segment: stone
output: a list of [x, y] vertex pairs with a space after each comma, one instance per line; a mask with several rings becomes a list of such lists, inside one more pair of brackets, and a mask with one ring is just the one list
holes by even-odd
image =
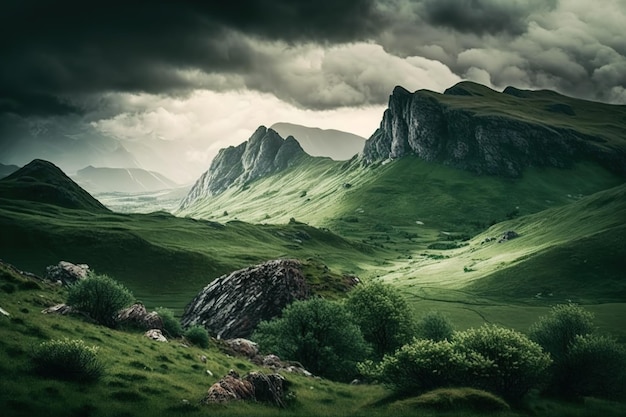
[[519, 235], [517, 232], [513, 231], [506, 231], [498, 241], [498, 243], [503, 243], [512, 239], [519, 237]]
[[71, 285], [87, 277], [90, 271], [89, 266], [85, 264], [75, 264], [65, 261], [61, 261], [56, 265], [47, 266], [44, 274], [44, 278], [53, 282], [61, 282], [61, 284], [66, 286]]
[[43, 314], [53, 314], [66, 315], [74, 312], [75, 311], [72, 307], [65, 304], [58, 304], [47, 308], [43, 310], [42, 311]]
[[230, 339], [224, 340], [224, 342], [232, 352], [238, 355], [244, 356], [248, 358], [252, 358], [256, 356], [259, 351], [258, 346], [256, 343], [244, 338], [238, 338], [234, 339]]
[[267, 375], [260, 372], [251, 372], [242, 378], [236, 371], [230, 370], [228, 374], [212, 385], [205, 396], [200, 402], [204, 404], [226, 403], [231, 401], [244, 400], [250, 400], [269, 403], [280, 407], [284, 407], [284, 401], [286, 385], [286, 380], [280, 374], [273, 374]]
[[236, 400], [247, 400], [254, 399], [254, 387], [251, 382], [241, 379], [238, 373], [231, 369], [228, 374], [210, 387], [206, 395], [200, 402], [205, 404], [218, 403], [224, 403]]
[[149, 329], [144, 335], [149, 338], [151, 339], [159, 342], [163, 342], [167, 343], [168, 342], [167, 338], [163, 335], [161, 330], [159, 329]]
[[259, 322], [263, 320], [269, 320], [279, 315], [285, 306], [296, 300], [308, 299], [312, 294], [306, 282], [300, 261], [285, 259], [278, 259], [223, 275], [213, 281], [202, 290], [186, 308], [180, 323], [186, 328], [195, 325], [203, 326], [213, 335], [220, 339], [248, 338]]
[[163, 330], [163, 322], [159, 315], [155, 312], [148, 313], [144, 305], [140, 303], [137, 303], [125, 309], [120, 310], [116, 317], [117, 324], [127, 325], [144, 329], [156, 329]]

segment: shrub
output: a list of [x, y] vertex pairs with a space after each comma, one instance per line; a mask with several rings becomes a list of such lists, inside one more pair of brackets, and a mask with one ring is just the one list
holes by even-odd
[[179, 320], [175, 318], [174, 314], [169, 308], [159, 307], [155, 309], [162, 321], [165, 332], [171, 337], [179, 337], [183, 334], [183, 330]]
[[372, 345], [376, 359], [380, 359], [387, 353], [392, 353], [397, 349], [410, 341], [415, 330], [415, 325], [406, 302], [397, 289], [379, 282], [375, 282], [357, 287], [351, 292], [346, 305], [360, 329], [365, 340]]
[[625, 394], [626, 372], [626, 350], [612, 338], [606, 336], [586, 335], [584, 336], [576, 336], [563, 360], [556, 364], [554, 370], [554, 378], [552, 386], [560, 394], [566, 396], [593, 396], [607, 398], [619, 398]]
[[70, 287], [68, 293], [67, 304], [87, 314], [97, 322], [110, 327], [114, 327], [116, 323], [115, 316], [119, 310], [129, 305], [133, 302], [134, 298], [131, 292], [124, 286], [120, 283], [105, 275], [91, 275], [87, 278], [79, 281]]
[[463, 358], [456, 353], [452, 344], [448, 341], [437, 342], [425, 339], [416, 339], [411, 343], [403, 346], [392, 355], [386, 355], [378, 365], [370, 361], [359, 364], [359, 371], [368, 378], [383, 382], [397, 392], [414, 395], [437, 388], [455, 385], [458, 378], [458, 374]]
[[301, 362], [308, 370], [315, 374], [339, 380], [348, 380], [356, 375], [356, 363], [364, 359], [369, 351], [359, 328], [353, 321], [352, 317], [343, 305], [320, 298], [314, 298], [304, 301], [296, 301], [285, 308], [282, 312], [282, 317], [260, 323], [253, 337], [262, 351], [274, 353], [283, 358]]
[[574, 304], [569, 304], [565, 305], [558, 305], [552, 308], [551, 315], [540, 317], [539, 321], [532, 326], [529, 333], [531, 339], [539, 344], [547, 352], [551, 355], [555, 362], [559, 362], [564, 358], [568, 351], [569, 345], [574, 341], [577, 336], [583, 336], [592, 333], [594, 328], [593, 323], [593, 314]]
[[207, 348], [209, 344], [209, 336], [207, 331], [204, 327], [196, 325], [197, 326], [192, 326], [185, 331], [184, 335], [187, 340], [195, 345], [203, 348]]
[[34, 351], [32, 359], [35, 372], [43, 376], [66, 380], [82, 382], [93, 382], [99, 379], [102, 375], [104, 369], [97, 357], [98, 348], [94, 346], [88, 346], [81, 340], [73, 340], [65, 339], [63, 340], [52, 340], [41, 343]]
[[491, 325], [486, 325], [479, 328], [455, 333], [453, 340], [456, 351], [461, 354], [465, 361], [462, 365], [461, 374], [463, 378], [460, 384], [487, 390], [499, 395], [508, 400], [518, 401], [533, 387], [543, 380], [547, 369], [551, 363], [550, 357], [542, 351], [541, 347], [522, 334], [513, 330]]
[[418, 322], [416, 332], [418, 338], [429, 339], [434, 341], [451, 340], [454, 332], [453, 326], [449, 319], [440, 312], [428, 312]]

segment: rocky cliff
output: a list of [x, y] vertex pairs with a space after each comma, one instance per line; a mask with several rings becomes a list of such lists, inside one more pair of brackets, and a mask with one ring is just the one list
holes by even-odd
[[237, 146], [221, 149], [212, 162], [209, 170], [200, 177], [181, 204], [182, 210], [196, 201], [219, 194], [232, 185], [242, 185], [248, 182], [283, 170], [294, 165], [299, 158], [306, 155], [298, 142], [291, 136], [285, 140], [273, 130], [262, 126], [255, 131], [248, 141]]
[[294, 301], [308, 298], [311, 294], [299, 262], [294, 260], [278, 259], [237, 271], [214, 280], [199, 293], [186, 308], [181, 320], [182, 326], [202, 325], [212, 334], [222, 339], [248, 337], [260, 321], [270, 319], [280, 314], [283, 308]]
[[[520, 176], [526, 167], [535, 166], [569, 167], [578, 160], [592, 159], [615, 173], [626, 176], [626, 106], [617, 106], [572, 99], [553, 92], [520, 90], [510, 87], [500, 93], [470, 82], [463, 82], [440, 94], [422, 90], [412, 93], [401, 87], [395, 87], [379, 128], [366, 142], [362, 155], [363, 161], [368, 164], [413, 154], [427, 161], [434, 161], [478, 173], [514, 177]], [[607, 122], [603, 127], [602, 116]]]

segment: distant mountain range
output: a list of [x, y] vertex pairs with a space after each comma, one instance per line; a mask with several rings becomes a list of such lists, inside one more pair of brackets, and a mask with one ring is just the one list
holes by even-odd
[[135, 193], [171, 189], [179, 187], [179, 185], [159, 173], [136, 168], [107, 168], [89, 166], [78, 171], [72, 178], [75, 181], [82, 187], [91, 193], [119, 192], [128, 193]]
[[0, 179], [5, 177], [18, 170], [20, 166], [14, 165], [5, 165], [1, 163], [0, 164]]
[[292, 136], [298, 141], [306, 153], [312, 156], [318, 156], [329, 157], [335, 160], [348, 160], [363, 150], [365, 142], [365, 138], [351, 133], [333, 129], [324, 129], [309, 127], [288, 123], [276, 123], [270, 127], [281, 136], [285, 138]]

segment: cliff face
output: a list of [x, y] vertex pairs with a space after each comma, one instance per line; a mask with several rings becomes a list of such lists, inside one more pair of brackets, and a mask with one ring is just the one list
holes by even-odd
[[245, 183], [283, 170], [295, 164], [299, 157], [306, 155], [296, 140], [292, 137], [283, 140], [274, 130], [261, 126], [255, 132], [248, 141], [237, 146], [221, 149], [211, 164], [209, 170], [202, 175], [192, 188], [180, 207], [185, 208], [198, 200], [216, 195], [222, 192], [232, 185]]
[[[624, 146], [609, 146], [606, 139], [599, 135], [590, 135], [583, 129], [577, 130], [575, 122], [577, 116], [573, 108], [567, 104], [547, 102], [545, 91], [539, 100], [530, 92], [509, 88], [501, 94], [481, 86], [482, 91], [470, 83], [462, 83], [448, 90], [442, 95], [424, 91], [411, 93], [401, 87], [396, 87], [390, 97], [389, 104], [379, 128], [365, 144], [362, 159], [367, 164], [408, 155], [415, 155], [427, 161], [434, 161], [478, 173], [514, 177], [520, 176], [526, 167], [535, 166], [567, 167], [581, 159], [592, 159], [614, 172], [626, 175], [626, 151]], [[624, 106], [613, 106], [622, 114]], [[565, 121], [572, 120], [570, 128]], [[463, 84], [468, 85], [473, 88], [464, 88]]]

